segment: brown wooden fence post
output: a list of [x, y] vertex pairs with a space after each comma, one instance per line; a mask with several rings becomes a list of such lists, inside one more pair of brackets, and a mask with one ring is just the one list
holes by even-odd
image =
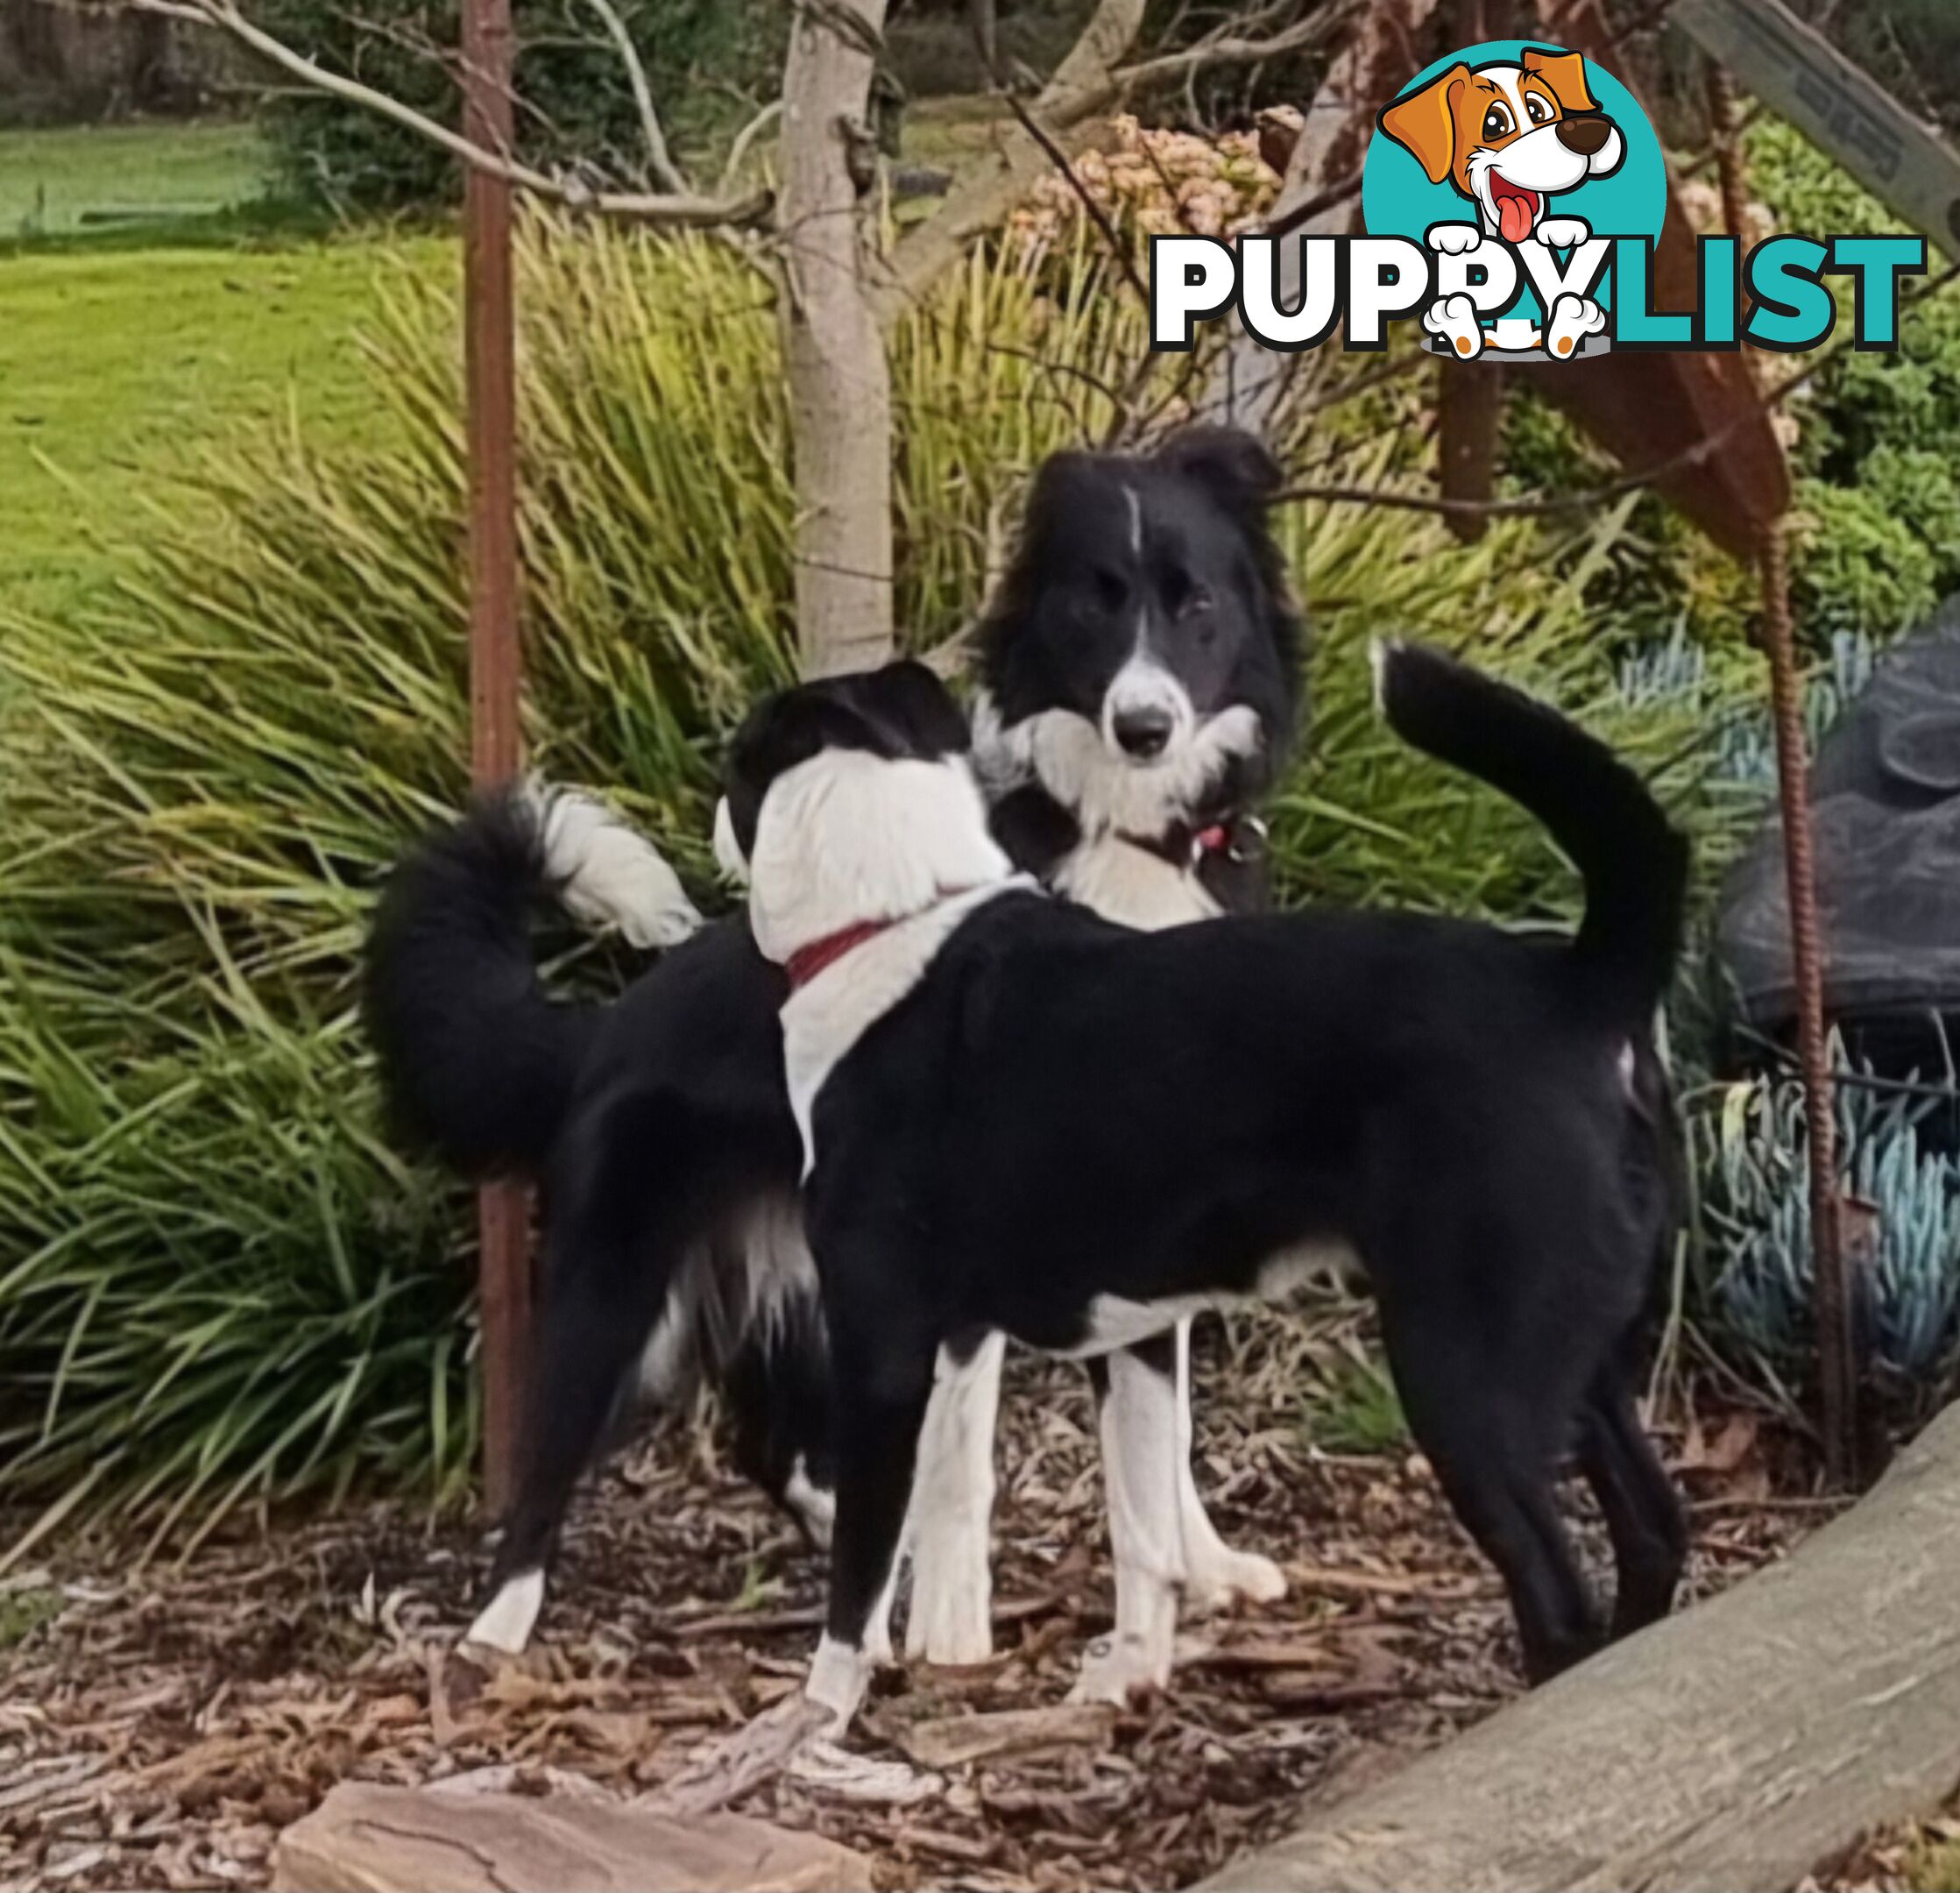
[[[508, 783], [520, 768], [520, 649], [519, 636], [515, 471], [515, 404], [511, 188], [473, 166], [466, 173], [463, 251], [466, 423], [469, 483], [470, 670], [473, 779], [479, 788]], [[527, 1369], [531, 1297], [528, 1195], [520, 1185], [503, 1182], [484, 1188], [478, 1203], [485, 1496], [491, 1511], [500, 1514], [511, 1496]], [[462, 19], [465, 136], [482, 147], [508, 152], [513, 131], [510, 0], [464, 0]]]

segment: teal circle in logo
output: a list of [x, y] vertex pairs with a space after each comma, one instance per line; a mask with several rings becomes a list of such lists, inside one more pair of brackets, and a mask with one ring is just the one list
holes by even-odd
[[[1666, 170], [1659, 141], [1631, 92], [1604, 67], [1540, 40], [1513, 39], [1484, 42], [1447, 55], [1418, 73], [1378, 117], [1363, 166], [1362, 210], [1366, 231], [1422, 242], [1436, 224], [1472, 224], [1510, 239], [1546, 218], [1582, 218], [1595, 238], [1659, 238], [1666, 206]], [[1555, 162], [1548, 173], [1539, 169], [1544, 141], [1559, 134], [1518, 119], [1521, 91], [1552, 93], [1562, 118], [1605, 122], [1624, 143], [1617, 164], [1556, 189], [1526, 193], [1522, 206], [1497, 206], [1511, 230], [1493, 228], [1490, 203], [1475, 194], [1474, 179], [1512, 168], [1527, 182], [1566, 174]], [[1538, 301], [1525, 287], [1513, 307], [1518, 315], [1542, 316]], [[1540, 143], [1508, 161], [1504, 152], [1530, 135]], [[1501, 188], [1485, 181], [1482, 189], [1513, 196], [1508, 179]], [[1601, 304], [1611, 306], [1608, 282], [1595, 292]]]

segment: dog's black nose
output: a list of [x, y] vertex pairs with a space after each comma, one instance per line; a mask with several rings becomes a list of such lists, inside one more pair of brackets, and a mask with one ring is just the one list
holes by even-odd
[[1113, 730], [1117, 742], [1126, 754], [1137, 760], [1148, 760], [1158, 756], [1167, 745], [1174, 726], [1170, 712], [1152, 705], [1117, 712], [1113, 720]]
[[1562, 145], [1578, 154], [1589, 156], [1598, 152], [1606, 143], [1611, 130], [1610, 121], [1602, 115], [1572, 117], [1562, 120], [1557, 125], [1557, 136]]

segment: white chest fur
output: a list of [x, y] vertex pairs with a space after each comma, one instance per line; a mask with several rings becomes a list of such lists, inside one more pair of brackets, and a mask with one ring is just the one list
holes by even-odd
[[1114, 834], [1084, 840], [1065, 858], [1055, 876], [1055, 889], [1106, 918], [1139, 930], [1156, 930], [1219, 917], [1221, 909], [1194, 873]]

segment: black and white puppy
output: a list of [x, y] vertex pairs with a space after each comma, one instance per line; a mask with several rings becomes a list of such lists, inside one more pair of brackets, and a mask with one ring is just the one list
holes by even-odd
[[[737, 1463], [820, 1539], [831, 1509], [828, 1363], [816, 1280], [801, 1235], [797, 1142], [784, 1095], [775, 1022], [783, 975], [755, 952], [745, 918], [718, 924], [651, 968], [610, 1008], [563, 1005], [541, 989], [526, 917], [552, 899], [646, 946], [671, 944], [699, 923], [658, 854], [581, 798], [524, 792], [491, 798], [404, 858], [380, 907], [370, 945], [367, 1017], [397, 1128], [465, 1176], [520, 1173], [541, 1181], [546, 1215], [538, 1346], [521, 1481], [475, 1640], [512, 1649], [528, 1640], [571, 1488], [633, 1387], [667, 1404], [704, 1379], [718, 1385], [734, 1417]], [[998, 835], [1015, 861], [1126, 924], [1152, 928], [1263, 904], [1265, 881], [1256, 803], [1278, 771], [1298, 717], [1298, 624], [1263, 513], [1279, 471], [1256, 442], [1228, 429], [1189, 429], [1149, 457], [1062, 454], [1037, 475], [1015, 556], [983, 627], [979, 650]], [[924, 1441], [908, 1653], [945, 1663], [983, 1661], [991, 1649], [988, 1551], [1001, 1337], [967, 1336], [948, 1349]], [[1221, 1544], [1189, 1477], [1189, 1390], [1179, 1350], [1186, 1597], [1199, 1608], [1279, 1594], [1284, 1581], [1271, 1562]], [[641, 1118], [693, 1099], [714, 1121], [717, 1163], [690, 1169], [700, 1118], [663, 1145], [643, 1140]], [[597, 1225], [584, 1199], [600, 1187], [613, 1209]], [[641, 1266], [658, 1232], [662, 1263]]]
[[1404, 740], [1494, 784], [1536, 815], [1582, 872], [1588, 906], [1576, 937], [1560, 944], [1431, 917], [1327, 911], [1136, 933], [1039, 893], [997, 846], [979, 787], [952, 740], [952, 702], [915, 665], [789, 691], [754, 713], [731, 752], [728, 828], [751, 867], [749, 911], [757, 946], [790, 980], [781, 1017], [789, 1098], [803, 1157], [805, 1216], [831, 1347], [837, 1501], [828, 1620], [806, 1691], [846, 1724], [881, 1649], [919, 1440], [942, 1350], [965, 1334], [1000, 1329], [1042, 1350], [1096, 1359], [1117, 1581], [1116, 1634], [1100, 1657], [1098, 1694], [1167, 1683], [1183, 1567], [1173, 1326], [1199, 1308], [1280, 1291], [1332, 1255], [1359, 1263], [1376, 1292], [1390, 1363], [1409, 1422], [1461, 1518], [1506, 1580], [1531, 1677], [1547, 1677], [1596, 1648], [1603, 1632], [1554, 1500], [1560, 1463], [1574, 1447], [1607, 1518], [1619, 1575], [1613, 1633], [1639, 1627], [1669, 1608], [1686, 1549], [1681, 1508], [1634, 1410], [1638, 1356], [1670, 1220], [1664, 1088], [1651, 1027], [1679, 952], [1687, 848], [1635, 775], [1553, 712], [1427, 650], [1383, 651], [1379, 694]]

